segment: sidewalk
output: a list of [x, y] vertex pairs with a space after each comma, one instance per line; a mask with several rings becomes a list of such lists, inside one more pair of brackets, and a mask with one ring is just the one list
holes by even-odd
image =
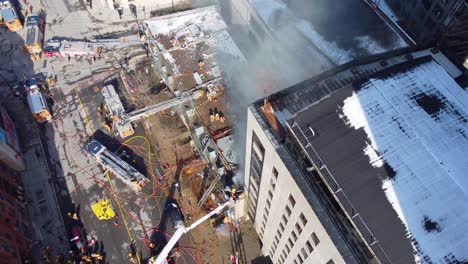
[[7, 95], [8, 100], [4, 100], [3, 104], [14, 121], [17, 128], [18, 136], [20, 141], [26, 168], [21, 174], [27, 201], [27, 207], [33, 223], [33, 240], [42, 241], [42, 247], [50, 246], [53, 253], [61, 253], [68, 252], [68, 240], [65, 228], [62, 220], [59, 206], [55, 195], [56, 193], [53, 187], [45, 154], [42, 148], [40, 136], [36, 127], [37, 125], [30, 114], [29, 108], [12, 95]]
[[[136, 22], [135, 17], [131, 13], [129, 7], [128, 9], [128, 1], [124, 1], [116, 0], [115, 3], [123, 2], [127, 2], [120, 5], [124, 8], [122, 18], [119, 17], [117, 10], [114, 9], [113, 4], [113, 0], [92, 0], [92, 8], [88, 5], [86, 5], [88, 13], [96, 19], [102, 21], [106, 23], [115, 23]], [[137, 14], [137, 18], [139, 21], [149, 19], [152, 11], [158, 12], [156, 11], [166, 10], [170, 11], [172, 8], [172, 0], [158, 1], [148, 1], [138, 0], [130, 3], [136, 5]], [[180, 2], [180, 0], [174, 0], [174, 9], [177, 10], [182, 8], [186, 9], [191, 6], [187, 3], [182, 4], [184, 5], [179, 5], [175, 2]]]

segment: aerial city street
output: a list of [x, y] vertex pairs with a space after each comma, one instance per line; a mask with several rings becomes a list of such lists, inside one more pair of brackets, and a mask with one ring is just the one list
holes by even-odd
[[0, 0], [0, 264], [51, 263], [245, 264], [438, 263], [451, 264], [468, 263], [468, 236], [464, 233], [468, 215], [468, 37], [468, 1], [462, 0], [237, 0]]

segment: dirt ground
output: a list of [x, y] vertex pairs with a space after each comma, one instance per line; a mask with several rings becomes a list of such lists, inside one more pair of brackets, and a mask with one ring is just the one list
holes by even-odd
[[[197, 158], [190, 143], [190, 133], [174, 109], [168, 109], [150, 117], [143, 125], [147, 136], [154, 150], [163, 174], [168, 170], [172, 171], [165, 176], [164, 185], [169, 186], [177, 179], [180, 184], [180, 190], [175, 195], [181, 209], [187, 221], [187, 226], [207, 213], [197, 207], [198, 195], [202, 180], [203, 170], [207, 164]], [[232, 223], [226, 223], [222, 229], [216, 230], [211, 226], [210, 221], [206, 221], [190, 232], [189, 236], [193, 237], [195, 243], [192, 248], [200, 249], [203, 256], [202, 263], [230, 263], [227, 258], [232, 254], [239, 254], [239, 263], [249, 263], [261, 255], [259, 240], [251, 223], [240, 223], [236, 225]], [[170, 99], [170, 95], [167, 91], [167, 87], [159, 85], [159, 77], [150, 64], [141, 64], [126, 76], [127, 80], [134, 89], [124, 94], [137, 109]], [[194, 102], [201, 121], [210, 131], [215, 132], [229, 126], [231, 117], [227, 115], [228, 111], [222, 89], [211, 101], [207, 101], [205, 97]], [[224, 123], [218, 121], [210, 122], [209, 111], [216, 109], [224, 113], [225, 119]]]

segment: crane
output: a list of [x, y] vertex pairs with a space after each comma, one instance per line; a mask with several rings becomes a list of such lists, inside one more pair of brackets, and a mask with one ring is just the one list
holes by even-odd
[[219, 213], [227, 206], [232, 202], [229, 201], [222, 204], [212, 211], [193, 223], [188, 227], [183, 226], [178, 228], [174, 234], [166, 245], [158, 256], [155, 261], [151, 262], [151, 261], [148, 263], [153, 264], [167, 264], [167, 258], [169, 254], [172, 249], [176, 244], [183, 234], [187, 233], [194, 228], [211, 217], [212, 216]]

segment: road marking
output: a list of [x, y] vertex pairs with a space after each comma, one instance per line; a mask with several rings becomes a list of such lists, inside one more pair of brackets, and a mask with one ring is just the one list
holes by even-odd
[[[76, 86], [74, 89], [77, 96], [80, 107], [83, 112], [84, 118], [86, 125], [87, 134], [90, 135], [92, 134], [92, 129], [86, 113], [85, 109], [83, 105], [77, 89], [76, 90]], [[89, 132], [88, 130], [89, 128]]]
[[[131, 241], [131, 243], [134, 242], [132, 236], [128, 227], [126, 219], [124, 215], [124, 213], [120, 204], [118, 200], [115, 198], [111, 196], [110, 196], [115, 202], [117, 205], [119, 209], [120, 214], [122, 217], [126, 230]], [[111, 181], [110, 176], [108, 171], [106, 170], [105, 174], [106, 174], [108, 180], [113, 193], [116, 194], [115, 188], [114, 187]], [[137, 253], [136, 255], [138, 263], [139, 264], [141, 264], [139, 254]]]

